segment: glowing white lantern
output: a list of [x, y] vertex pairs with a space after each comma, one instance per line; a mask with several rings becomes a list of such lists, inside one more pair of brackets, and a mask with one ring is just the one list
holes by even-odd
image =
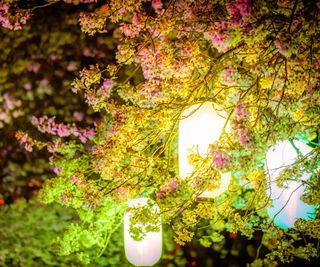
[[298, 151], [304, 156], [311, 152], [312, 149], [304, 143], [299, 141], [293, 141], [294, 146], [288, 141], [281, 141], [269, 149], [266, 156], [266, 169], [270, 176], [269, 188], [267, 193], [270, 195], [272, 202], [272, 207], [267, 209], [270, 218], [274, 219], [274, 223], [281, 228], [293, 228], [295, 222], [298, 218], [307, 219], [314, 219], [315, 215], [316, 207], [305, 203], [300, 198], [304, 192], [305, 186], [302, 181], [306, 181], [312, 175], [306, 172], [302, 174], [301, 181], [285, 181], [283, 189], [277, 186], [276, 181], [282, 170], [287, 166], [294, 164], [298, 156]]
[[[160, 258], [162, 253], [162, 227], [160, 224], [160, 230], [157, 232], [147, 232], [145, 237], [142, 241], [137, 241], [132, 238], [129, 231], [130, 225], [130, 218], [131, 214], [130, 211], [126, 211], [124, 218], [124, 239], [125, 253], [129, 262], [136, 266], [151, 266], [155, 264]], [[155, 202], [147, 198], [139, 198], [129, 202], [128, 207], [148, 206], [148, 202], [152, 204], [150, 207], [155, 216], [160, 216], [160, 209]]]
[[[206, 102], [202, 104], [196, 104], [188, 108], [182, 113], [182, 117], [179, 123], [179, 138], [178, 142], [179, 164], [179, 169], [180, 177], [184, 178], [192, 174], [193, 170], [193, 166], [188, 162], [188, 157], [192, 152], [191, 150], [198, 152], [200, 156], [204, 157], [208, 152], [209, 145], [218, 140], [224, 127], [228, 116], [225, 111], [217, 111], [222, 109], [211, 102]], [[231, 173], [223, 173], [221, 176], [221, 186], [214, 190], [206, 191], [199, 197], [215, 197], [226, 191], [230, 182]], [[228, 122], [225, 129], [229, 131], [230, 127]]]

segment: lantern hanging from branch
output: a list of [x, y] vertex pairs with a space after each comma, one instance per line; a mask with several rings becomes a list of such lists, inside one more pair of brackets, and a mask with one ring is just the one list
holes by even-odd
[[[209, 145], [218, 140], [224, 128], [226, 131], [230, 129], [229, 123], [226, 124], [228, 115], [218, 106], [211, 102], [207, 102], [200, 104], [196, 104], [186, 109], [182, 114], [179, 124], [179, 138], [178, 142], [179, 164], [179, 173], [181, 178], [189, 177], [195, 170], [188, 160], [188, 156], [192, 153], [191, 151], [197, 151], [201, 157], [205, 157], [208, 152]], [[230, 182], [231, 173], [221, 173], [221, 183], [220, 187], [214, 190], [207, 190], [199, 197], [215, 197], [226, 191]]]
[[[155, 202], [150, 199], [146, 198], [139, 198], [131, 201], [128, 205], [128, 210], [125, 214], [124, 219], [124, 239], [125, 253], [127, 258], [129, 262], [136, 266], [152, 266], [160, 259], [162, 251], [162, 227], [160, 217], [160, 208]], [[131, 224], [130, 219], [133, 214], [130, 209], [139, 207], [144, 208], [149, 208], [153, 216], [159, 216], [159, 221], [156, 225], [149, 223], [145, 225], [134, 225], [139, 227], [141, 226], [142, 230], [145, 235], [143, 239], [138, 241], [134, 240], [129, 232]], [[160, 231], [151, 231], [147, 232], [145, 228], [155, 228]]]
[[281, 172], [287, 167], [295, 163], [299, 155], [304, 156], [311, 152], [312, 149], [304, 143], [299, 141], [282, 141], [271, 147], [267, 152], [265, 168], [270, 178], [267, 192], [272, 201], [272, 207], [267, 209], [269, 216], [274, 220], [274, 224], [282, 228], [293, 228], [295, 222], [298, 218], [307, 219], [315, 219], [316, 206], [305, 204], [301, 199], [306, 187], [304, 182], [308, 180], [311, 175], [310, 173], [304, 172], [300, 178], [287, 181], [283, 184], [283, 187], [279, 187], [276, 182]]

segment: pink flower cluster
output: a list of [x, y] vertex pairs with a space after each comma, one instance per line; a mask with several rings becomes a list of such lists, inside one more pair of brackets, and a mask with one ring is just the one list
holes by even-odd
[[82, 121], [84, 118], [84, 113], [79, 111], [74, 111], [73, 113], [73, 117], [78, 121]]
[[17, 132], [16, 135], [15, 135], [21, 145], [23, 145], [25, 149], [29, 152], [32, 152], [33, 150], [33, 145], [35, 144], [34, 140], [30, 137], [29, 138], [28, 134], [20, 132]]
[[210, 150], [210, 152], [211, 158], [213, 163], [217, 169], [222, 170], [227, 169], [230, 164], [230, 159], [229, 155], [225, 152], [213, 146], [212, 146]]
[[249, 129], [247, 128], [246, 123], [249, 118], [250, 113], [249, 112], [244, 106], [242, 102], [240, 102], [235, 108], [236, 116], [232, 126], [233, 129], [237, 134], [241, 145], [245, 146], [249, 146], [251, 144], [250, 135]]
[[234, 75], [235, 71], [234, 71], [233, 67], [228, 67], [224, 69], [221, 73], [221, 80], [220, 80], [222, 84], [226, 85], [230, 85], [234, 83]]
[[145, 96], [147, 99], [157, 97], [161, 94], [161, 92], [158, 87], [148, 83], [146, 83], [140, 88], [139, 92], [141, 96]]
[[61, 172], [61, 167], [59, 166], [55, 166], [54, 165], [53, 170], [56, 175], [59, 175]]
[[208, 17], [210, 16], [210, 12], [213, 10], [214, 6], [210, 1], [201, 0], [195, 1], [181, 0], [177, 0], [176, 2], [175, 0], [175, 5], [170, 5], [168, 10], [170, 14], [170, 16], [175, 15], [176, 11], [182, 15], [182, 18], [184, 22], [192, 22], [195, 24], [191, 25], [190, 24], [190, 28], [186, 25], [183, 26], [187, 29], [188, 27], [190, 30], [194, 30], [196, 31], [200, 29], [201, 27], [201, 22], [199, 23], [200, 18], [203, 17]]
[[274, 41], [274, 44], [275, 46], [281, 54], [286, 56], [287, 52], [289, 48], [289, 43], [284, 40], [282, 40], [278, 39]]
[[[18, 108], [21, 106], [22, 102], [14, 97], [13, 95], [6, 92], [2, 95], [2, 106], [0, 106], [0, 128], [4, 128], [5, 124], [9, 124], [11, 122], [13, 118], [17, 118], [23, 114], [22, 110]], [[0, 96], [0, 102], [1, 100], [1, 94]]]
[[[101, 101], [104, 101], [105, 98], [109, 98], [111, 95], [112, 90], [111, 90], [113, 83], [113, 81], [109, 79], [106, 79], [100, 87], [94, 93], [94, 91], [89, 89], [85, 90], [84, 95], [87, 103], [93, 107], [95, 109], [99, 109], [100, 104], [101, 106]], [[74, 93], [76, 91], [72, 89]]]
[[80, 141], [84, 143], [85, 142], [89, 139], [92, 139], [95, 133], [93, 129], [79, 129], [73, 125], [67, 124], [67, 125], [60, 123], [56, 123], [53, 119], [46, 116], [38, 118], [34, 116], [32, 118], [32, 124], [36, 126], [39, 131], [43, 133], [48, 133], [53, 135], [57, 135], [61, 137], [65, 137], [72, 136], [78, 137]]
[[235, 108], [236, 115], [236, 119], [239, 120], [244, 120], [248, 119], [249, 115], [250, 115], [249, 111], [245, 108], [242, 102], [240, 102]]
[[156, 192], [156, 197], [158, 198], [162, 198], [164, 197], [170, 193], [176, 190], [179, 186], [178, 182], [174, 180], [172, 181], [167, 185], [161, 186], [159, 191]]
[[32, 62], [27, 66], [27, 70], [30, 72], [32, 72], [36, 74], [40, 72], [39, 71], [41, 66], [39, 63], [36, 62]]
[[70, 176], [72, 177], [69, 177], [69, 180], [77, 186], [80, 187], [81, 185], [81, 181], [78, 177], [74, 176]]
[[247, 128], [242, 124], [238, 124], [236, 127], [238, 135], [239, 140], [241, 145], [245, 146], [249, 146], [251, 144], [249, 132], [248, 128]]
[[145, 26], [145, 22], [144, 22], [146, 18], [138, 17], [140, 16], [136, 13], [134, 13], [132, 20], [132, 24], [124, 23], [120, 26], [120, 30], [125, 36], [133, 38], [139, 36], [139, 34], [144, 27]]
[[111, 94], [111, 92], [112, 80], [108, 79], [104, 80], [104, 81], [102, 85], [98, 91], [98, 95], [105, 96], [103, 97], [109, 98]]
[[144, 45], [140, 45], [138, 48], [138, 54], [135, 58], [135, 62], [141, 64], [141, 65], [143, 69], [143, 74], [146, 80], [152, 80], [154, 83], [159, 84], [161, 79], [161, 71], [157, 71], [162, 68], [165, 55], [163, 51], [158, 51], [160, 50], [153, 51], [152, 48], [148, 48]]
[[134, 25], [129, 24], [125, 23], [123, 23], [120, 27], [120, 29], [121, 33], [128, 37], [135, 38], [133, 37], [138, 37], [140, 32], [140, 29], [138, 28]]
[[152, 6], [156, 12], [157, 11], [158, 11], [162, 9], [163, 5], [161, 0], [152, 0]]
[[233, 3], [230, 3], [227, 8], [229, 13], [231, 16], [231, 23], [235, 26], [244, 26], [246, 23], [246, 18], [250, 16], [251, 12], [250, 0], [238, 0]]
[[57, 140], [54, 140], [52, 144], [47, 146], [47, 148], [48, 152], [53, 153], [55, 153], [58, 148], [59, 148], [61, 144], [59, 140], [60, 139], [55, 139]]
[[15, 96], [8, 94], [10, 93], [4, 93], [3, 96], [4, 103], [4, 107], [9, 110], [12, 110], [16, 108], [17, 107], [21, 106], [21, 101], [16, 99], [16, 98], [13, 97]]
[[214, 28], [211, 28], [210, 31], [205, 32], [204, 37], [209, 40], [211, 40], [213, 46], [220, 52], [224, 52], [227, 48], [227, 42], [230, 37], [229, 28], [227, 22], [223, 21], [218, 21], [214, 23]]
[[3, 27], [12, 30], [18, 30], [22, 29], [22, 25], [26, 24], [27, 20], [29, 19], [31, 15], [29, 11], [25, 10], [19, 10], [15, 11], [15, 15], [10, 12], [10, 3], [5, 1], [4, 2], [0, 2], [0, 22], [2, 26]]

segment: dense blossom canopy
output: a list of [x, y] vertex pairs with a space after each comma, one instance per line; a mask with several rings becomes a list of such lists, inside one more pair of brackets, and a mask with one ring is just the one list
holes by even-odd
[[[252, 238], [260, 235], [260, 244], [255, 253], [252, 266], [273, 266], [277, 262], [291, 262], [296, 256], [306, 260], [319, 255], [320, 225], [319, 213], [313, 220], [298, 219], [293, 229], [281, 229], [273, 223], [274, 219], [268, 217], [267, 210], [272, 204], [268, 191], [270, 177], [265, 168], [265, 158], [269, 147], [283, 140], [299, 140], [312, 147], [312, 152], [299, 158], [293, 165], [285, 169], [277, 179], [278, 186], [284, 188], [287, 181], [295, 180], [306, 187], [302, 200], [318, 207], [320, 200], [319, 188], [320, 120], [320, 92], [319, 87], [320, 71], [320, 4], [311, 0], [252, 1], [248, 0], [223, 1], [213, 0], [141, 0], [63, 1], [80, 9], [78, 19], [82, 32], [99, 39], [96, 43], [106, 46], [103, 38], [112, 38], [116, 57], [111, 59], [93, 48], [84, 53], [93, 58], [68, 87], [69, 93], [83, 98], [89, 106], [83, 114], [76, 104], [71, 108], [61, 99], [64, 111], [22, 107], [23, 102], [33, 100], [41, 94], [54, 95], [49, 85], [55, 81], [49, 72], [40, 73], [39, 61], [46, 60], [35, 54], [32, 63], [20, 62], [21, 68], [42, 77], [37, 85], [31, 84], [26, 74], [19, 83], [25, 95], [15, 94], [11, 83], [1, 89], [0, 128], [6, 127], [19, 117], [27, 118], [33, 130], [24, 128], [15, 135], [29, 153], [38, 148], [46, 148], [50, 154], [49, 160], [56, 176], [46, 181], [40, 192], [40, 198], [45, 203], [57, 202], [75, 209], [83, 223], [73, 223], [57, 241], [58, 252], [62, 255], [77, 254], [83, 263], [89, 263], [95, 256], [103, 254], [111, 235], [121, 224], [126, 201], [139, 197], [150, 197], [160, 206], [162, 223], [171, 227], [177, 244], [183, 245], [195, 238], [205, 247], [221, 244], [226, 233]], [[216, 104], [228, 115], [227, 121], [231, 126], [230, 132], [223, 130], [219, 140], [211, 144], [207, 155], [203, 157], [195, 151], [188, 157], [195, 171], [185, 179], [179, 178], [178, 163], [178, 125], [184, 110], [190, 106], [210, 101]], [[34, 7], [19, 5], [15, 1], [0, 4], [0, 23], [7, 29], [25, 31]], [[76, 59], [66, 59], [58, 43], [50, 56], [51, 63], [59, 59], [57, 76], [78, 70], [80, 66]], [[205, 191], [219, 188], [222, 172], [232, 172], [232, 178], [228, 190], [214, 199], [198, 198]], [[147, 211], [137, 209], [133, 223], [156, 222], [160, 219]], [[133, 235], [139, 240], [142, 231], [137, 227], [132, 229]], [[303, 172], [311, 173], [308, 181], [300, 179]], [[66, 38], [61, 48], [75, 41]], [[84, 37], [80, 37], [79, 46], [85, 45]], [[9, 73], [0, 77], [5, 81]], [[23, 72], [16, 69], [16, 76]], [[51, 90], [48, 94], [40, 90]], [[35, 133], [36, 128], [43, 134]]]

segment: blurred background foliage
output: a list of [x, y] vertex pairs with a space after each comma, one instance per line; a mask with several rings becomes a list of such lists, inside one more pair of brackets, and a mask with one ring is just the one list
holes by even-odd
[[[83, 100], [81, 94], [74, 94], [70, 89], [73, 79], [82, 68], [91, 64], [97, 64], [104, 66], [113, 61], [115, 44], [111, 34], [98, 34], [93, 37], [83, 34], [78, 23], [79, 10], [90, 9], [90, 5], [68, 5], [60, 0], [52, 6], [35, 9], [31, 18], [21, 31], [13, 31], [0, 27], [1, 52], [0, 57], [0, 198], [10, 203], [16, 198], [22, 196], [27, 197], [39, 187], [41, 183], [53, 174], [48, 163], [49, 153], [43, 150], [32, 153], [26, 152], [16, 139], [14, 134], [19, 130], [27, 130], [37, 137], [45, 141], [36, 129], [31, 123], [32, 116], [42, 116], [55, 117], [58, 122], [76, 123], [77, 126], [90, 125], [99, 117]], [[45, 1], [38, 1], [36, 6], [46, 3]]]

